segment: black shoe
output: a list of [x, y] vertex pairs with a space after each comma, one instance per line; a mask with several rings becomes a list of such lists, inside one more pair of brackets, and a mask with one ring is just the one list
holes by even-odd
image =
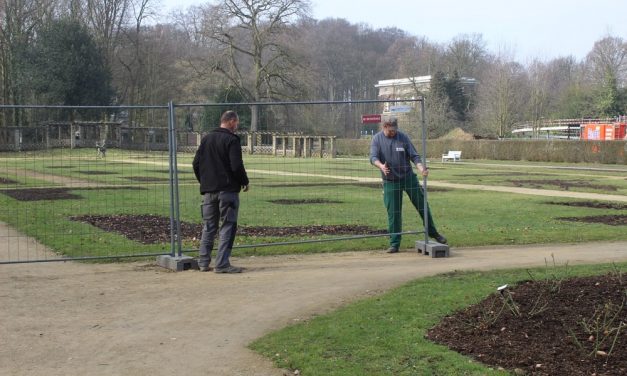
[[215, 269], [215, 273], [241, 273], [243, 270], [243, 268], [234, 266], [229, 266], [225, 268], [217, 268]]
[[200, 266], [199, 269], [200, 272], [208, 272], [214, 270], [211, 267], [207, 266]]
[[438, 235], [434, 237], [437, 242], [443, 244], [447, 244], [447, 239], [443, 236], [439, 234]]
[[399, 251], [399, 249], [395, 247], [392, 247], [388, 248], [386, 252], [389, 253], [398, 253]]

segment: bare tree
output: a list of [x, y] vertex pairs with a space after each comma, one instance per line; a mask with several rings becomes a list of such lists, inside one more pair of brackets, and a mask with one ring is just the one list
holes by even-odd
[[527, 101], [528, 111], [527, 117], [534, 125], [536, 129], [540, 124], [540, 120], [548, 115], [549, 99], [549, 87], [550, 83], [549, 76], [549, 72], [545, 64], [535, 59], [528, 67], [528, 92], [529, 100]]
[[621, 87], [625, 85], [627, 78], [627, 44], [619, 37], [608, 36], [594, 43], [593, 48], [587, 56], [586, 60], [589, 70], [591, 78], [596, 84], [602, 85], [607, 76], [614, 76]]
[[94, 32], [97, 41], [103, 49], [107, 58], [108, 65], [111, 67], [114, 61], [116, 48], [119, 46], [119, 37], [123, 28], [127, 25], [129, 14], [129, 8], [131, 5], [131, 0], [86, 0], [86, 7], [85, 14], [87, 18], [87, 23]]
[[486, 61], [487, 57], [486, 44], [481, 34], [463, 34], [454, 38], [447, 46], [445, 59], [448, 67], [447, 73], [451, 73], [457, 71], [463, 77], [475, 77], [479, 75], [483, 65]]
[[496, 135], [499, 137], [503, 137], [511, 131], [512, 125], [519, 121], [523, 106], [523, 98], [521, 94], [521, 88], [524, 87], [524, 68], [519, 64], [514, 62], [507, 58], [508, 54], [504, 53], [492, 63], [486, 75], [480, 79], [481, 83], [478, 96], [477, 116], [479, 123], [478, 128], [482, 131], [490, 135]]
[[[251, 102], [259, 102], [281, 95], [281, 87], [292, 84], [290, 78], [286, 73], [294, 63], [284, 45], [280, 43], [282, 33], [299, 18], [307, 16], [309, 9], [308, 0], [223, 0], [216, 6], [208, 6], [204, 8], [201, 33], [206, 37], [215, 42], [220, 52], [219, 58], [210, 62], [211, 69], [220, 73]], [[251, 106], [251, 130], [258, 130], [258, 106]]]
[[123, 70], [115, 75], [119, 77], [119, 83], [120, 99], [131, 105], [138, 104], [137, 100], [143, 95], [140, 92], [140, 82], [142, 74], [146, 72], [146, 61], [148, 58], [144, 49], [144, 39], [147, 37], [143, 34], [148, 34], [149, 30], [142, 28], [144, 21], [150, 18], [154, 15], [150, 0], [133, 0], [130, 4], [130, 13], [132, 16], [133, 26], [121, 30], [124, 37], [120, 44], [122, 48], [120, 48], [117, 54], [117, 61]]

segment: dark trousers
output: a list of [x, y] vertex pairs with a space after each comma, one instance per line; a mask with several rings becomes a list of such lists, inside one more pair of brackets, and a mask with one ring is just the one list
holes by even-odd
[[[384, 201], [388, 216], [388, 231], [392, 234], [402, 232], [402, 210], [403, 192], [407, 193], [413, 205], [418, 211], [424, 223], [424, 197], [422, 187], [419, 185], [416, 174], [411, 175], [399, 181], [383, 181]], [[428, 236], [433, 237], [439, 235], [431, 215], [431, 211], [428, 207]], [[397, 234], [395, 235], [390, 235], [390, 247], [400, 248], [401, 235]]]
[[199, 266], [204, 267], [210, 265], [212, 251], [214, 244], [215, 237], [219, 229], [219, 243], [215, 266], [219, 269], [231, 266], [229, 260], [237, 230], [237, 223], [239, 204], [239, 192], [217, 192], [215, 193], [205, 193], [201, 207], [202, 217], [204, 223], [201, 237], [199, 253]]

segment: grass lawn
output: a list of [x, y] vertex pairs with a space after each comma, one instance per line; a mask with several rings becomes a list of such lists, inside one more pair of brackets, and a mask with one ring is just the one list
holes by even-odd
[[[0, 154], [0, 194], [0, 219], [63, 255], [76, 257], [155, 253], [168, 253], [171, 244], [143, 244], [70, 218], [82, 215], [148, 214], [168, 217], [170, 212], [170, 191], [167, 153], [109, 149], [106, 158], [98, 158], [92, 149], [58, 150]], [[335, 225], [366, 226], [373, 230], [388, 230], [378, 171], [365, 159], [289, 158], [245, 155], [245, 162], [251, 181], [251, 191], [241, 194], [239, 225], [249, 227], [330, 226]], [[627, 240], [623, 226], [565, 221], [560, 218], [627, 214], [627, 208], [596, 208], [560, 205], [555, 203], [583, 202], [575, 199], [534, 196], [461, 189], [438, 190], [436, 186], [429, 190], [429, 202], [437, 226], [454, 247], [492, 245]], [[518, 185], [537, 188], [595, 192], [619, 195], [627, 194], [627, 182], [622, 166], [603, 166], [601, 171], [591, 170], [589, 165], [544, 164], [478, 161], [462, 163], [431, 163], [430, 180], [457, 183], [513, 186]], [[306, 236], [237, 236], [235, 255], [252, 255], [369, 250], [387, 247], [387, 237], [367, 238], [333, 242], [293, 244], [282, 246], [255, 246], [270, 243], [319, 240], [350, 235], [327, 234]], [[197, 248], [200, 231], [200, 197], [191, 166], [192, 154], [182, 153], [178, 156], [179, 204], [181, 221], [198, 225], [198, 235], [183, 239], [183, 249], [192, 253]], [[10, 195], [11, 191], [34, 189], [43, 191], [60, 188], [71, 196], [60, 199], [47, 198], [34, 201], [21, 201]], [[422, 231], [422, 223], [408, 200], [404, 199], [404, 231]], [[415, 240], [424, 238], [422, 234], [403, 236], [402, 248], [412, 248]], [[554, 185], [555, 181], [572, 183], [561, 187]]]
[[[530, 276], [528, 269], [516, 269], [485, 272], [456, 272], [419, 279], [382, 295], [358, 301], [328, 314], [314, 318], [267, 335], [255, 341], [249, 346], [274, 361], [278, 367], [299, 370], [302, 375], [347, 375], [505, 375], [509, 373], [490, 368], [443, 346], [435, 344], [424, 338], [426, 331], [437, 323], [443, 317], [476, 302], [495, 292], [497, 287], [506, 284], [513, 285], [518, 281], [529, 280]], [[529, 270], [537, 278], [562, 278], [627, 271], [627, 263], [585, 266], [551, 266]]]

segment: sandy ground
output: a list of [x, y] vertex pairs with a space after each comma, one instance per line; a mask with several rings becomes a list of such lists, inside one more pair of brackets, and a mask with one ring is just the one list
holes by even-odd
[[284, 371], [273, 367], [271, 362], [245, 347], [258, 337], [282, 327], [334, 309], [351, 301], [382, 292], [416, 278], [457, 270], [482, 270], [543, 265], [554, 256], [559, 263], [577, 264], [627, 261], [627, 242], [589, 244], [452, 249], [451, 257], [434, 259], [409, 250], [393, 255], [380, 252], [359, 252], [297, 256], [232, 258], [233, 264], [248, 267], [245, 273], [238, 275], [221, 275], [196, 271], [172, 272], [156, 267], [152, 263], [84, 264], [74, 262], [8, 265], [0, 265], [0, 375], [283, 375]]
[[[482, 270], [543, 265], [554, 256], [558, 262], [571, 264], [627, 261], [627, 242], [586, 244], [452, 249], [450, 258], [433, 259], [411, 251], [390, 255], [380, 252], [368, 252], [269, 257], [233, 258], [233, 264], [248, 267], [242, 275], [221, 275], [191, 271], [176, 273], [159, 268], [150, 263], [86, 264], [67, 262], [9, 265], [0, 265], [0, 375], [283, 375], [285, 371], [274, 368], [270, 361], [247, 349], [247, 345], [264, 334], [367, 296], [377, 294], [416, 278], [457, 270]], [[0, 248], [0, 260], [56, 258], [44, 246], [0, 223]], [[585, 194], [581, 197], [552, 190], [547, 195], [625, 201], [625, 196]], [[547, 194], [544, 190], [522, 189], [508, 187], [506, 191], [527, 194]], [[455, 185], [454, 188], [496, 190], [503, 188], [472, 185]], [[63, 180], [55, 183], [73, 186], [83, 185], [83, 181]], [[430, 185], [451, 186], [447, 183], [434, 182]], [[29, 250], [23, 255], [15, 254], [16, 250]]]

